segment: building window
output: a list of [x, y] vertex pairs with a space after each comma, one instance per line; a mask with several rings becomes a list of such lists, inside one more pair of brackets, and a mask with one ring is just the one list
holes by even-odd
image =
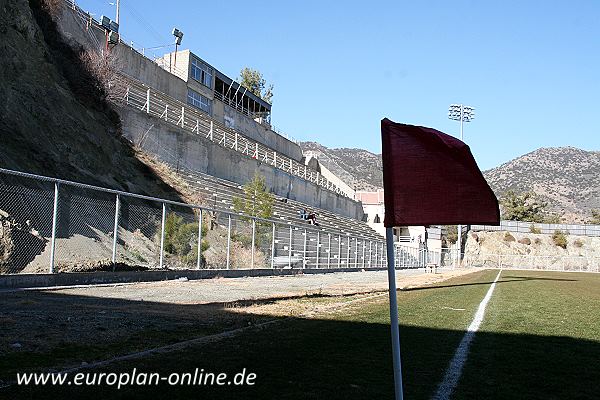
[[206, 112], [211, 115], [211, 101], [207, 98], [196, 92], [188, 88], [188, 104], [189, 104]]
[[207, 65], [198, 59], [192, 58], [191, 73], [191, 77], [206, 86], [212, 89], [212, 69]]

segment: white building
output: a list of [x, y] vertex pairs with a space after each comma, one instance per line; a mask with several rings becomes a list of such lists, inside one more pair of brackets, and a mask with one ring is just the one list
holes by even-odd
[[[427, 237], [427, 247], [431, 250], [440, 250], [442, 246], [441, 237], [442, 235], [441, 228], [437, 227], [413, 226], [394, 227], [395, 241], [399, 242], [406, 246], [419, 248]], [[385, 236], [385, 228], [383, 224], [385, 214], [384, 197], [384, 189], [379, 189], [376, 191], [356, 191], [355, 196], [355, 200], [362, 202], [366, 220], [369, 225], [380, 234]]]

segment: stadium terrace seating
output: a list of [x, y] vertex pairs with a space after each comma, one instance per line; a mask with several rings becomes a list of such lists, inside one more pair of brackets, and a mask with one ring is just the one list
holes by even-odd
[[[272, 220], [281, 222], [275, 226], [275, 254], [273, 266], [282, 266], [301, 267], [304, 260], [304, 267], [326, 268], [349, 267], [365, 268], [383, 266], [384, 255], [383, 246], [384, 238], [363, 222], [292, 200], [286, 199], [286, 202], [274, 201]], [[204, 200], [207, 207], [234, 213], [233, 197], [244, 197], [243, 186], [202, 173], [179, 169], [178, 175], [192, 188], [199, 191]], [[311, 225], [297, 214], [303, 208], [316, 213], [319, 226]], [[221, 215], [219, 223], [226, 223]]]

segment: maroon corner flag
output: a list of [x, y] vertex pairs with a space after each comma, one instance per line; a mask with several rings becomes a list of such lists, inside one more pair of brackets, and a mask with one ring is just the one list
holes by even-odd
[[406, 226], [470, 224], [498, 225], [500, 219], [498, 201], [479, 169], [467, 145], [458, 139], [431, 128], [395, 123], [386, 118], [381, 121], [385, 216], [384, 223], [385, 227]]
[[403, 395], [396, 286], [393, 235], [393, 226], [415, 226], [445, 224], [499, 224], [499, 209], [497, 200], [478, 167], [467, 145], [451, 136], [430, 128], [395, 123], [384, 118], [381, 123], [384, 193], [387, 261], [394, 378], [396, 400], [403, 400]]

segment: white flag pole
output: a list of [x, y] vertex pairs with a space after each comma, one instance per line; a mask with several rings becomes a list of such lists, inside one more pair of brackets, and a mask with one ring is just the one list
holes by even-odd
[[403, 400], [402, 376], [401, 369], [399, 330], [396, 283], [395, 272], [394, 251], [393, 228], [387, 226], [386, 231], [386, 245], [388, 268], [389, 297], [390, 309], [391, 337], [392, 341], [393, 363], [395, 390], [395, 400]]

